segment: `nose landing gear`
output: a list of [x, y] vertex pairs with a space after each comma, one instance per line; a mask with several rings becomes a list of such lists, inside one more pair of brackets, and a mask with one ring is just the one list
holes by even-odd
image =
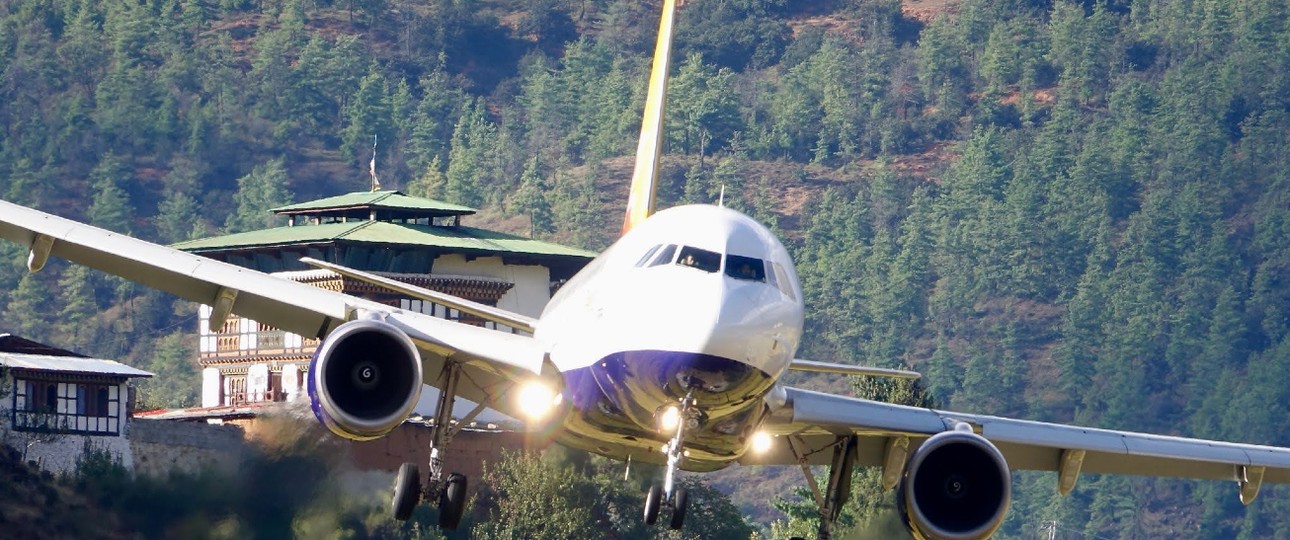
[[676, 422], [675, 431], [672, 437], [662, 448], [667, 457], [665, 477], [662, 485], [653, 484], [647, 492], [643, 517], [646, 525], [653, 525], [657, 520], [662, 506], [670, 506], [672, 510], [669, 525], [672, 530], [682, 529], [688, 506], [688, 492], [684, 487], [676, 486], [676, 472], [681, 461], [686, 455], [683, 445], [684, 432], [688, 429], [698, 428], [701, 416], [692, 398], [688, 397], [682, 400], [679, 408], [673, 407], [663, 413], [661, 419], [665, 429], [672, 426], [666, 425], [672, 421]]

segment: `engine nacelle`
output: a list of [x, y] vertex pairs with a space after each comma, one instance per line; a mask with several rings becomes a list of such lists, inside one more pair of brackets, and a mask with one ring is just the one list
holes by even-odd
[[1009, 508], [1011, 497], [1011, 481], [1010, 470], [1001, 452], [985, 438], [969, 431], [941, 432], [926, 441], [911, 456], [897, 494], [897, 501], [905, 524], [915, 538], [942, 540], [965, 540], [989, 538], [1003, 522]]
[[343, 324], [330, 334], [316, 351], [308, 372], [308, 388], [312, 408], [319, 421], [336, 435], [353, 440], [369, 440], [383, 436], [403, 422], [418, 402], [423, 384], [421, 359], [415, 346], [405, 333], [391, 324], [377, 320], [356, 320]]

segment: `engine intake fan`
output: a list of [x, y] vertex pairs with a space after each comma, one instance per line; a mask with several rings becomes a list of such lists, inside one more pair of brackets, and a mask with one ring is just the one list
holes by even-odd
[[939, 433], [922, 444], [910, 458], [897, 495], [898, 506], [907, 527], [916, 538], [932, 540], [971, 540], [989, 538], [998, 528], [1006, 516], [1011, 501], [1011, 479], [1009, 467], [1000, 451], [985, 438], [969, 431], [956, 430]]
[[343, 324], [331, 333], [315, 353], [308, 376], [308, 385], [314, 413], [320, 422], [338, 436], [354, 440], [369, 440], [385, 435], [404, 421], [418, 402], [423, 383], [421, 359], [409, 336], [396, 327], [380, 320], [357, 320]]

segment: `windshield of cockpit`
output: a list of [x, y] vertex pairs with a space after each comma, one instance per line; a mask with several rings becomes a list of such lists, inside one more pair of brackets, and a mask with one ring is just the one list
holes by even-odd
[[691, 246], [667, 244], [652, 246], [638, 260], [635, 266], [645, 268], [672, 265], [685, 267], [708, 273], [716, 273], [724, 271], [725, 275], [736, 280], [765, 283], [778, 289], [789, 298], [795, 298], [784, 268], [778, 263], [762, 259], [731, 254], [723, 254]]

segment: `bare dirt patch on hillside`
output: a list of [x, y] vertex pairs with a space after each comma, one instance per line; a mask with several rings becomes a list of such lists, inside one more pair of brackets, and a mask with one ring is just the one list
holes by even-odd
[[951, 16], [958, 14], [962, 0], [904, 0], [902, 4], [902, 13], [907, 17], [926, 23], [930, 22], [942, 15]]

